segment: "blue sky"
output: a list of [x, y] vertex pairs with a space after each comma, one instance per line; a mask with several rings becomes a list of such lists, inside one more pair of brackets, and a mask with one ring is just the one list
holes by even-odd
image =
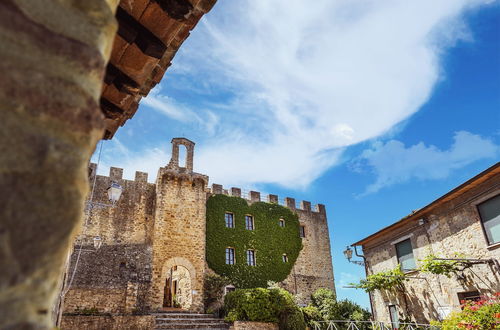
[[195, 170], [210, 176], [211, 183], [269, 192], [326, 205], [328, 216], [338, 297], [352, 299], [367, 307], [368, 299], [365, 293], [342, 287], [364, 276], [363, 268], [344, 261], [342, 253], [345, 246], [362, 238], [420, 208], [498, 161], [500, 152], [500, 2], [483, 0], [413, 1], [372, 1], [318, 0], [313, 7], [307, 1], [219, 0], [213, 10], [205, 16], [179, 51], [162, 81], [141, 104], [137, 114], [119, 130], [113, 140], [105, 142], [99, 171], [106, 175], [109, 166], [124, 167], [126, 178], [132, 178], [136, 170], [149, 171], [149, 181], [153, 182], [158, 168], [169, 162], [171, 137], [184, 136], [196, 142]]

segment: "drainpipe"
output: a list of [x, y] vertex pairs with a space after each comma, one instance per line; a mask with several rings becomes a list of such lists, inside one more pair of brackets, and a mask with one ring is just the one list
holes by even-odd
[[[368, 275], [368, 263], [365, 256], [361, 254], [358, 254], [357, 247], [358, 246], [354, 245], [354, 249], [355, 255], [362, 258], [364, 262], [365, 273], [365, 277], [369, 276]], [[372, 297], [372, 293], [370, 292], [368, 292], [370, 305], [371, 312], [371, 316], [372, 320], [375, 320], [375, 314]]]

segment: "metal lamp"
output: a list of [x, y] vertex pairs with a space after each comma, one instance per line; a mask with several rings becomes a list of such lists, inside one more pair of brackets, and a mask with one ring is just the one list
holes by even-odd
[[114, 182], [112, 182], [110, 186], [107, 190], [109, 200], [111, 201], [113, 205], [118, 201], [122, 193], [123, 189], [118, 183]]
[[343, 251], [344, 256], [346, 257], [349, 262], [350, 262], [352, 258], [353, 250], [348, 246], [347, 245], [346, 250]]
[[97, 250], [101, 247], [102, 243], [102, 238], [101, 240], [100, 236], [97, 236], [93, 238], [94, 249], [95, 248]]

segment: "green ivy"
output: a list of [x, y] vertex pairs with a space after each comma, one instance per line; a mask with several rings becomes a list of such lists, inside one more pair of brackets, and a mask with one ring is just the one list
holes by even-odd
[[[262, 202], [258, 202], [248, 205], [246, 199], [224, 195], [212, 195], [206, 203], [207, 226], [206, 231], [206, 251], [208, 266], [218, 274], [229, 278], [233, 285], [239, 288], [245, 288], [266, 287], [268, 281], [282, 282], [289, 275], [302, 247], [302, 242], [299, 236], [299, 226], [298, 216], [289, 209], [280, 205]], [[235, 249], [235, 265], [229, 265], [225, 264], [225, 247], [231, 247]], [[256, 266], [247, 266], [246, 252], [249, 248], [255, 250]], [[234, 214], [235, 228], [226, 228], [225, 223], [225, 212], [230, 212]], [[254, 230], [246, 230], [245, 225], [245, 215], [252, 215], [254, 220]], [[279, 218], [285, 219], [285, 227], [279, 227]], [[283, 254], [287, 255], [288, 259], [286, 263], [282, 261]]]

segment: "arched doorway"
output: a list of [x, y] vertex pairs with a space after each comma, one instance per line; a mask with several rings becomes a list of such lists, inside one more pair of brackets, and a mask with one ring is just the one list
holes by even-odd
[[189, 270], [185, 267], [180, 265], [173, 265], [169, 270], [166, 275], [163, 298], [163, 307], [168, 308], [190, 309], [192, 302], [192, 297], [191, 278]]

